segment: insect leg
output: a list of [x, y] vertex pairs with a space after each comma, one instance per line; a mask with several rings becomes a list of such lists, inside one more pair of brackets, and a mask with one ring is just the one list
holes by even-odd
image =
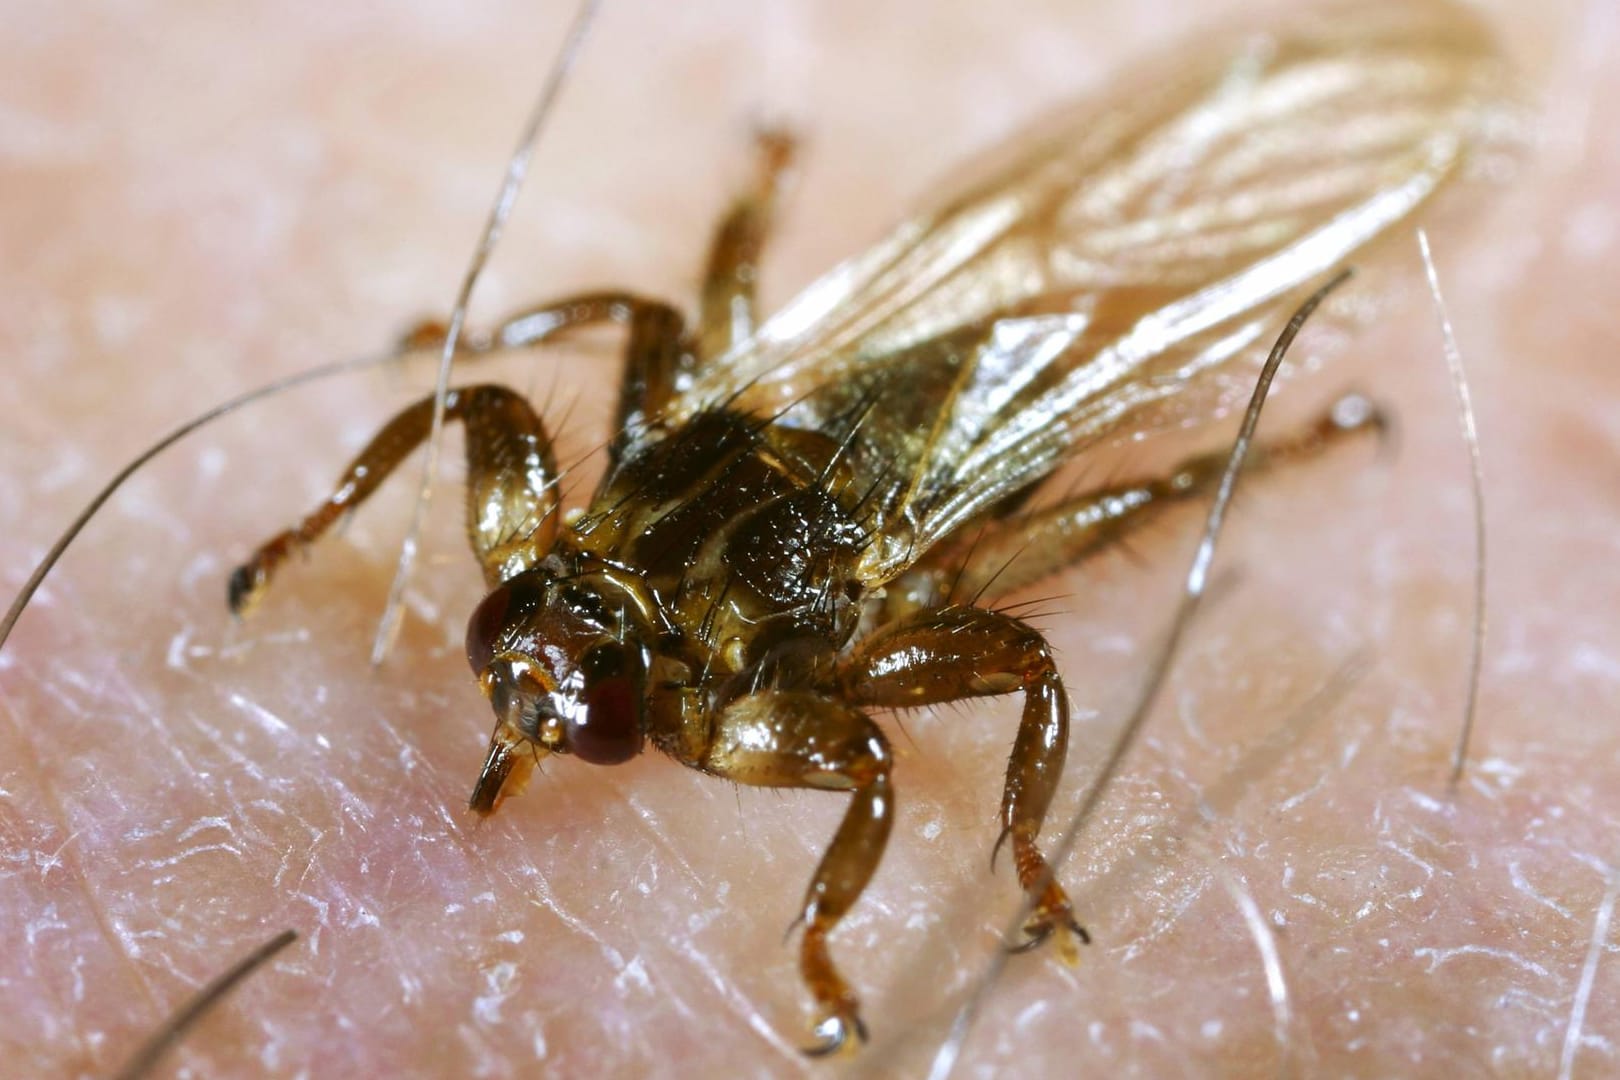
[[[552, 444], [539, 417], [522, 396], [500, 386], [483, 385], [451, 390], [446, 403], [446, 419], [464, 422], [468, 468], [468, 534], [487, 581], [493, 585], [541, 559], [556, 534], [557, 472]], [[431, 396], [411, 405], [389, 421], [345, 469], [331, 495], [296, 525], [267, 541], [231, 577], [227, 596], [233, 613], [246, 614], [258, 603], [276, 570], [292, 552], [312, 544], [338, 520], [366, 500], [429, 433], [434, 401]]]
[[1069, 702], [1045, 639], [1031, 627], [1007, 615], [964, 605], [921, 610], [870, 635], [840, 664], [837, 679], [847, 699], [856, 704], [895, 708], [929, 705], [969, 697], [1023, 692], [1024, 710], [1008, 766], [1001, 809], [1002, 831], [995, 850], [1010, 836], [1019, 882], [1035, 903], [1025, 928], [1030, 948], [1058, 930], [1061, 957], [1072, 962], [1077, 953], [1070, 935], [1089, 943], [1087, 932], [1075, 921], [1068, 897], [1050, 874], [1036, 840], [1061, 777], [1068, 744]]
[[754, 186], [735, 201], [718, 228], [712, 241], [702, 289], [697, 354], [704, 361], [720, 356], [737, 343], [751, 336], [757, 324], [755, 301], [758, 262], [772, 219], [784, 172], [791, 166], [796, 140], [784, 131], [765, 129], [757, 134], [758, 169]]
[[[474, 353], [533, 347], [573, 330], [606, 323], [626, 328], [628, 336], [625, 351], [625, 365], [615, 417], [615, 431], [619, 433], [610, 449], [611, 460], [616, 462], [632, 434], [662, 410], [676, 390], [680, 378], [692, 368], [692, 347], [685, 334], [684, 317], [671, 305], [623, 291], [610, 290], [584, 293], [513, 313], [501, 322], [491, 335], [470, 337], [467, 348]], [[443, 343], [444, 324], [427, 320], [407, 332], [401, 340], [408, 348], [431, 348]]]
[[677, 390], [680, 379], [692, 367], [692, 355], [682, 314], [669, 304], [628, 293], [612, 291], [586, 294], [512, 315], [499, 325], [493, 338], [504, 348], [522, 348], [543, 342], [561, 331], [592, 324], [611, 323], [626, 328], [625, 366], [615, 413], [615, 439], [610, 448], [610, 461], [616, 463], [635, 432], [657, 416]]
[[827, 937], [861, 894], [880, 860], [891, 829], [895, 805], [890, 784], [891, 752], [882, 731], [863, 713], [833, 698], [807, 692], [765, 691], [736, 699], [717, 717], [709, 745], [690, 763], [709, 773], [750, 785], [850, 791], [853, 798], [809, 885], [800, 919], [805, 926], [800, 959], [801, 975], [819, 1010], [815, 1030], [821, 1041], [807, 1052], [818, 1054], [834, 1052], [847, 1043], [851, 1034], [863, 1042], [867, 1035], [859, 1017], [857, 996], [838, 972], [828, 952]]
[[[1229, 456], [1223, 451], [1187, 459], [1168, 474], [1152, 480], [1093, 491], [1035, 512], [996, 524], [976, 544], [966, 568], [959, 573], [954, 565], [936, 568], [953, 597], [974, 598], [993, 585], [999, 593], [1009, 593], [1098, 553], [1161, 517], [1166, 510], [1181, 502], [1207, 496], [1219, 480]], [[1311, 459], [1350, 437], [1367, 432], [1386, 433], [1389, 418], [1364, 397], [1352, 394], [1340, 399], [1324, 416], [1292, 436], [1254, 448], [1250, 470], [1270, 469]]]

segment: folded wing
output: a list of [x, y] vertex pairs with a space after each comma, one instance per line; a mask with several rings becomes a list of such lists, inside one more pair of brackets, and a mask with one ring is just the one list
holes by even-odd
[[675, 420], [722, 399], [796, 425], [847, 436], [849, 459], [874, 539], [860, 570], [867, 585], [889, 581], [934, 544], [1044, 478], [1080, 445], [1206, 415], [1250, 389], [1254, 372], [1290, 308], [1324, 275], [1407, 221], [1499, 134], [1508, 96], [1504, 70], [1491, 40], [1471, 18], [1445, 3], [1407, 2], [1330, 8], [1274, 31], [1209, 45], [1152, 66], [1106, 99], [1071, 108], [1008, 143], [956, 194], [906, 224], [870, 252], [833, 270], [697, 379], [672, 409]]

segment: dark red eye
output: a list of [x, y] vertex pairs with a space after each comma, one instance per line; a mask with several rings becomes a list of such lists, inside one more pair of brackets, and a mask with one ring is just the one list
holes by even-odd
[[596, 764], [615, 764], [627, 761], [641, 752], [644, 736], [642, 719], [643, 695], [643, 669], [640, 652], [612, 643], [590, 648], [581, 659], [580, 669], [584, 679], [583, 708], [575, 719], [569, 721], [566, 736], [569, 750], [582, 760]]
[[526, 575], [521, 575], [496, 588], [481, 601], [470, 617], [466, 637], [467, 657], [473, 671], [481, 674], [498, 650], [506, 631], [521, 624], [524, 619], [543, 602], [544, 584]]

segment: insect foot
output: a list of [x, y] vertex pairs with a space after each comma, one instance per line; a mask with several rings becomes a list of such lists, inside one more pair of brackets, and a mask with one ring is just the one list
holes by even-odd
[[290, 531], [279, 535], [256, 551], [250, 560], [238, 567], [230, 576], [227, 586], [227, 601], [230, 612], [240, 618], [245, 618], [255, 610], [262, 598], [276, 569], [298, 544], [296, 538]]
[[1071, 968], [1079, 963], [1079, 945], [1091, 945], [1090, 933], [1076, 920], [1069, 897], [1055, 879], [1047, 863], [1035, 845], [1033, 835], [1021, 836], [1017, 826], [1008, 826], [998, 838], [992, 857], [992, 864], [1003, 843], [1010, 834], [1014, 837], [1015, 864], [1020, 883], [1032, 899], [1030, 916], [1022, 926], [1023, 941], [1008, 946], [1009, 952], [1024, 953], [1036, 949], [1055, 935], [1054, 947], [1059, 960]]
[[1009, 947], [1010, 952], [1021, 953], [1032, 951], [1056, 934], [1054, 945], [1058, 958], [1067, 966], [1073, 967], [1079, 964], [1079, 945], [1091, 943], [1090, 934], [1078, 923], [1062, 890], [1054, 886], [1037, 907], [1022, 929], [1026, 940]]
[[821, 1015], [812, 1028], [818, 1042], [803, 1049], [808, 1056], [821, 1057], [852, 1052], [869, 1040], [867, 1030], [859, 1015], [859, 1000], [833, 966], [827, 950], [825, 932], [812, 925], [807, 928], [801, 948], [801, 965], [806, 981], [817, 1000]]

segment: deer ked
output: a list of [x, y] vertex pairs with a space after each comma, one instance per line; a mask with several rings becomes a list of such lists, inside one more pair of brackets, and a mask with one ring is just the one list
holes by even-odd
[[[989, 695], [1020, 694], [1023, 710], [1006, 774], [996, 851], [1005, 845], [1030, 904], [1027, 944], [1053, 938], [1067, 961], [1087, 939], [1038, 842], [1066, 757], [1070, 704], [1046, 639], [1028, 624], [981, 601], [1065, 569], [1216, 484], [1226, 455], [1194, 456], [1163, 477], [1041, 500], [1037, 490], [1084, 446], [1214, 415], [1248, 384], [1288, 311], [1347, 258], [1362, 259], [1463, 173], [1490, 131], [1506, 85], [1495, 47], [1470, 17], [1442, 3], [1376, 3], [1312, 15], [1226, 50], [1209, 44], [1160, 64], [1113, 98], [1070, 109], [993, 156], [976, 181], [814, 285], [770, 322], [755, 319], [756, 267], [794, 144], [780, 132], [761, 136], [757, 180], [726, 214], [710, 253], [694, 328], [673, 306], [619, 290], [587, 293], [518, 313], [459, 355], [528, 348], [585, 325], [613, 322], [626, 332], [626, 359], [605, 476], [586, 507], [565, 515], [550, 435], [526, 399], [496, 384], [453, 388], [441, 406], [466, 432], [469, 536], [489, 590], [467, 625], [467, 658], [496, 715], [488, 753], [470, 799], [476, 813], [492, 813], [546, 754], [618, 765], [650, 745], [687, 766], [743, 784], [846, 791], [847, 813], [813, 875], [801, 911], [800, 972], [816, 1008], [817, 1053], [865, 1039], [857, 997], [832, 961], [827, 939], [866, 887], [888, 841], [896, 809], [889, 741], [869, 713]], [[281, 563], [362, 502], [430, 432], [436, 403], [428, 398], [390, 420], [310, 516], [259, 548], [229, 581], [233, 611], [253, 608]], [[1344, 409], [1254, 451], [1260, 468], [1297, 461], [1378, 426], [1376, 411]], [[426, 327], [406, 339], [420, 349], [436, 336]]]

